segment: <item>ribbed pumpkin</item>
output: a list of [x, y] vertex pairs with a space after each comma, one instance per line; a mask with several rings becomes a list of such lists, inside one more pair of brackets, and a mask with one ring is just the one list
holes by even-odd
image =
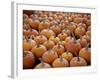
[[79, 52], [79, 56], [85, 59], [89, 65], [90, 63], [91, 65], [91, 50], [92, 49], [88, 48], [89, 43], [86, 47], [82, 48]]
[[32, 47], [36, 46], [36, 42], [34, 40], [30, 39], [27, 38], [27, 36], [25, 40], [24, 38], [23, 45], [23, 50], [25, 50], [29, 51], [33, 48]]
[[73, 38], [72, 39], [67, 41], [65, 44], [65, 49], [73, 53], [75, 56], [76, 54], [74, 54], [76, 52], [77, 53], [79, 52], [81, 48], [81, 44], [80, 43], [76, 41], [74, 34], [72, 33], [73, 34]]
[[57, 58], [58, 58], [58, 54], [54, 51], [53, 50], [49, 50], [45, 52], [42, 56], [42, 60], [47, 63], [52, 64], [53, 61]]
[[51, 68], [51, 65], [47, 63], [43, 62], [42, 58], [41, 60], [40, 58], [41, 63], [37, 64], [35, 67], [35, 69], [47, 68]]
[[47, 50], [45, 46], [41, 45], [36, 45], [38, 46], [34, 46], [31, 51], [32, 51], [33, 54], [38, 58], [42, 57], [42, 56]]
[[83, 66], [87, 66], [87, 63], [85, 59], [81, 57], [77, 56], [79, 57], [73, 57], [70, 62], [70, 67], [74, 67]]
[[56, 68], [63, 67], [68, 67], [69, 65], [68, 61], [65, 59], [61, 57], [56, 59], [55, 59], [52, 64], [52, 67]]
[[30, 69], [34, 68], [35, 64], [35, 58], [34, 54], [31, 53], [33, 52], [28, 51], [24, 51], [23, 54], [23, 69]]
[[56, 51], [58, 55], [62, 55], [60, 54], [64, 53], [65, 50], [63, 45], [58, 44], [54, 46], [53, 49], [55, 51]]
[[64, 52], [61, 56], [70, 62], [70, 61], [73, 57], [73, 54], [71, 52], [67, 51], [68, 52]]

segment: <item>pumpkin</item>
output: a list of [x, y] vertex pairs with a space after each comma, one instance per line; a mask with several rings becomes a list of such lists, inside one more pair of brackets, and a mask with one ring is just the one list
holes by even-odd
[[48, 49], [52, 49], [55, 45], [56, 44], [52, 41], [50, 40], [46, 40], [48, 41], [45, 41], [43, 45]]
[[54, 51], [53, 50], [49, 50], [45, 52], [42, 56], [42, 60], [47, 63], [52, 64], [53, 61], [57, 58], [58, 58], [58, 54]]
[[88, 48], [88, 44], [86, 47], [82, 48], [79, 52], [79, 56], [83, 58], [87, 61], [88, 64], [91, 64], [91, 50], [92, 49]]
[[52, 36], [48, 39], [54, 42], [56, 44], [61, 40], [59, 38], [55, 36]]
[[25, 40], [24, 38], [23, 45], [23, 50], [25, 50], [29, 51], [33, 48], [32, 47], [36, 46], [36, 42], [34, 40], [30, 39], [27, 38], [27, 36]]
[[42, 56], [47, 50], [45, 46], [41, 45], [37, 45], [33, 47], [32, 50], [31, 50], [34, 55], [38, 58], [42, 57]]
[[74, 31], [76, 28], [76, 24], [73, 22], [70, 23], [65, 27], [72, 32], [74, 32]]
[[68, 35], [67, 34], [62, 32], [63, 33], [58, 34], [59, 39], [62, 41], [64, 41], [67, 37]]
[[46, 68], [51, 68], [51, 65], [47, 63], [43, 62], [42, 58], [40, 61], [42, 62], [38, 64], [35, 66], [35, 69]]
[[69, 65], [68, 61], [65, 59], [61, 57], [56, 59], [55, 59], [52, 64], [52, 67], [56, 68], [63, 67], [68, 67]]
[[81, 38], [77, 40], [81, 45], [81, 47], [85, 47], [88, 43], [87, 44], [87, 40], [82, 37], [79, 37]]
[[77, 56], [79, 57], [73, 57], [70, 62], [70, 67], [74, 67], [83, 66], [87, 66], [87, 63], [85, 59], [81, 57]]
[[84, 35], [85, 33], [85, 28], [84, 28], [80, 26], [81, 27], [77, 27], [75, 30], [75, 34], [79, 39], [79, 37]]
[[57, 35], [61, 32], [61, 30], [59, 26], [55, 25], [54, 25], [49, 28]]
[[45, 30], [42, 30], [40, 34], [46, 36], [49, 40], [50, 37], [55, 35], [55, 34], [52, 30], [48, 29], [43, 29]]
[[71, 34], [73, 34], [73, 38], [72, 39], [67, 41], [66, 43], [65, 41], [65, 49], [71, 52], [75, 55], [76, 55], [75, 52], [78, 53], [79, 52], [81, 48], [81, 44], [77, 41], [73, 33]]
[[39, 36], [34, 37], [34, 41], [35, 40], [37, 44], [43, 44], [46, 40], [47, 42], [47, 38], [43, 35], [39, 35]]
[[73, 58], [73, 54], [71, 52], [67, 51], [68, 52], [64, 52], [61, 56], [63, 57], [61, 58], [65, 58], [67, 61], [71, 62], [69, 61]]
[[64, 46], [63, 46], [59, 44], [55, 45], [53, 48], [53, 50], [56, 51], [58, 55], [62, 55], [60, 54], [64, 53], [64, 50], [65, 52]]
[[30, 26], [33, 30], [34, 29], [38, 30], [39, 24], [40, 23], [39, 20], [32, 20], [34, 21], [30, 22]]
[[39, 24], [38, 30], [41, 31], [41, 30], [49, 28], [50, 25], [48, 21], [44, 20], [43, 22], [42, 20]]
[[23, 69], [30, 69], [34, 68], [35, 64], [35, 56], [31, 53], [33, 52], [28, 51], [24, 51], [23, 54]]

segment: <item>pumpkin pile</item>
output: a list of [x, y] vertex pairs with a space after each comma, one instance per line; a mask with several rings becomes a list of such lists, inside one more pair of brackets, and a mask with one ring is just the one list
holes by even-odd
[[31, 69], [46, 68], [50, 68], [67, 67], [71, 67], [86, 66], [90, 66], [91, 64], [91, 14], [87, 13], [81, 13], [67, 12], [63, 12], [45, 11], [40, 11], [24, 10], [23, 13], [23, 69]]

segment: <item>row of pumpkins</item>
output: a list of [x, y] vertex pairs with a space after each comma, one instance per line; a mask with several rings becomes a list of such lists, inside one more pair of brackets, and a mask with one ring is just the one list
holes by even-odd
[[38, 11], [24, 10], [23, 13], [23, 69], [49, 68], [68, 67], [87, 66], [91, 65], [91, 27], [91, 15], [88, 13], [80, 13], [62, 12], [43, 11]]

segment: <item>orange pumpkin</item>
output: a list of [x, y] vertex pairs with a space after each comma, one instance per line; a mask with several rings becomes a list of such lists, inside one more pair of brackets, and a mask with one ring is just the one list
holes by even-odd
[[68, 61], [65, 59], [61, 57], [56, 59], [55, 59], [52, 64], [52, 67], [56, 68], [61, 67], [68, 67], [69, 65]]
[[32, 51], [33, 54], [38, 58], [42, 57], [42, 56], [47, 50], [45, 46], [41, 45], [36, 45], [38, 46], [34, 46], [31, 51]]
[[81, 47], [85, 47], [87, 44], [87, 40], [82, 37], [79, 37], [81, 38], [77, 40], [81, 45]]
[[37, 64], [35, 67], [35, 69], [46, 68], [51, 68], [51, 65], [47, 63], [43, 62], [43, 60], [41, 58], [41, 63]]
[[43, 45], [48, 49], [52, 49], [55, 45], [55, 43], [53, 41], [49, 40], [47, 41], [45, 41]]
[[35, 56], [29, 51], [24, 51], [23, 54], [23, 69], [30, 69], [34, 68], [35, 64]]
[[42, 57], [42, 60], [47, 63], [52, 64], [53, 61], [57, 58], [58, 58], [58, 56], [56, 52], [52, 50], [49, 50], [45, 52]]
[[49, 40], [50, 37], [55, 35], [55, 34], [52, 30], [48, 29], [43, 29], [45, 30], [42, 30], [40, 34], [46, 36]]
[[59, 38], [55, 36], [52, 36], [48, 39], [54, 42], [56, 44], [61, 40]]
[[81, 57], [73, 57], [70, 62], [70, 67], [74, 67], [83, 66], [87, 66], [87, 63], [85, 59]]
[[38, 29], [40, 31], [44, 29], [50, 28], [48, 27], [50, 26], [49, 21], [48, 23], [45, 19], [44, 21], [40, 22]]
[[87, 47], [82, 48], [79, 52], [79, 56], [83, 58], [87, 61], [88, 64], [91, 64], [91, 49]]
[[79, 37], [84, 35], [85, 33], [85, 28], [84, 28], [80, 26], [81, 27], [77, 27], [75, 30], [75, 34], [79, 39]]
[[74, 32], [74, 31], [76, 28], [76, 24], [74, 22], [70, 22], [72, 23], [68, 23], [70, 24], [65, 27], [72, 32]]
[[54, 25], [49, 28], [57, 35], [61, 32], [61, 30], [59, 26], [55, 25]]
[[30, 39], [28, 39], [26, 38], [23, 42], [23, 49], [25, 52], [25, 50], [29, 51], [33, 48], [32, 47], [36, 46], [36, 42], [34, 40]]
[[67, 41], [66, 43], [65, 41], [65, 49], [71, 52], [75, 55], [76, 55], [75, 52], [78, 53], [79, 52], [81, 48], [81, 44], [75, 39], [74, 34], [73, 35], [74, 39], [73, 37], [72, 39]]
[[67, 51], [68, 52], [64, 52], [61, 56], [63, 57], [61, 58], [64, 58], [70, 62], [70, 61], [73, 57], [73, 54], [71, 52]]
[[39, 20], [32, 20], [34, 21], [30, 22], [30, 26], [33, 30], [34, 29], [38, 30], [39, 24], [40, 23]]
[[63, 33], [58, 34], [59, 39], [62, 41], [64, 41], [67, 37], [68, 35], [67, 34], [62, 32]]
[[46, 40], [47, 42], [47, 38], [43, 35], [38, 35], [40, 36], [37, 36], [33, 39], [35, 40], [37, 44], [43, 44]]
[[63, 46], [59, 44], [55, 45], [53, 48], [53, 50], [56, 51], [58, 55], [62, 55], [60, 54], [64, 53], [64, 50], [65, 52], [64, 46]]

